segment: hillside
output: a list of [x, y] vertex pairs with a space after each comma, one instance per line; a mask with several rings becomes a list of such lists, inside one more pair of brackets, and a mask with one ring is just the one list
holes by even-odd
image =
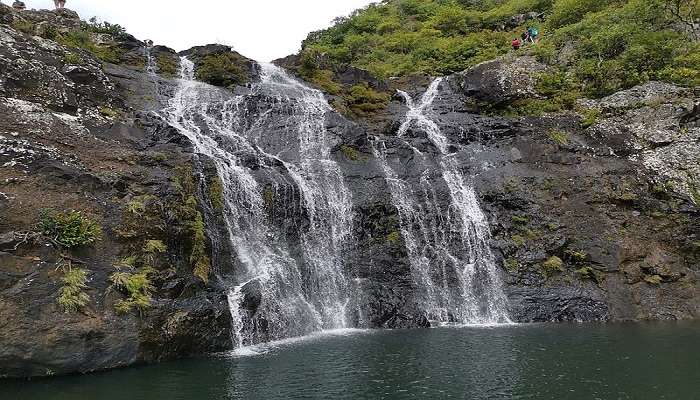
[[[421, 74], [436, 76], [461, 71], [479, 63], [507, 55], [532, 55], [552, 68], [541, 77], [538, 91], [543, 100], [524, 104], [502, 104], [509, 112], [536, 113], [573, 108], [573, 100], [583, 96], [596, 98], [652, 80], [664, 81], [690, 87], [700, 85], [700, 1], [654, 0], [413, 0], [387, 0], [356, 11], [348, 17], [338, 18], [330, 29], [310, 33], [294, 65], [301, 76], [333, 94], [340, 94], [352, 108], [353, 103], [381, 103], [381, 93], [367, 93], [356, 86], [351, 88], [339, 84], [338, 71], [348, 65], [368, 71], [376, 78], [383, 79]], [[531, 26], [538, 28], [541, 37], [538, 44], [524, 46], [515, 53], [511, 48], [511, 41]], [[370, 84], [370, 88], [382, 93], [382, 87]], [[381, 108], [377, 106], [361, 110], [371, 111]]]

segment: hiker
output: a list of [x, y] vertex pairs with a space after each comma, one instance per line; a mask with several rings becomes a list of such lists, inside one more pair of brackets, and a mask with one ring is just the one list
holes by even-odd
[[66, 0], [54, 0], [55, 7], [56, 9], [60, 9], [65, 8]]
[[145, 43], [146, 47], [150, 49], [151, 48], [154, 46], [154, 42], [151, 40], [149, 39], [145, 41]]
[[521, 34], [521, 43], [524, 44], [528, 42], [529, 40], [529, 36], [528, 31], [526, 31]]
[[521, 46], [521, 42], [519, 38], [514, 38], [514, 39], [512, 42], [512, 46], [515, 51], [519, 50], [519, 49]]
[[20, 11], [22, 11], [26, 9], [26, 6], [24, 2], [17, 0], [15, 0], [12, 6], [15, 10]]
[[528, 34], [532, 43], [535, 43], [539, 34], [538, 29], [534, 27], [528, 27]]

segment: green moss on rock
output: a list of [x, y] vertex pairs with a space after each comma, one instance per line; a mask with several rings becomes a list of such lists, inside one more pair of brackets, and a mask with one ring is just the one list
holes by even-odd
[[198, 80], [215, 86], [226, 87], [244, 84], [248, 81], [248, 75], [246, 71], [248, 62], [244, 57], [232, 52], [211, 54], [204, 56], [201, 61], [197, 63], [195, 73]]

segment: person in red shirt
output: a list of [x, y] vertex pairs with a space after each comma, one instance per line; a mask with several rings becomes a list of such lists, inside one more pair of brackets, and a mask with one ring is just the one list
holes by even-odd
[[512, 41], [512, 46], [514, 50], [518, 50], [521, 46], [521, 42], [520, 39], [516, 38]]

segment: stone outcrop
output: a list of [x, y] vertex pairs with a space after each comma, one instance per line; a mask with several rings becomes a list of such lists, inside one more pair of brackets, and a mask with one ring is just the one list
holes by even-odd
[[[207, 285], [193, 275], [188, 255], [182, 248], [188, 241], [185, 223], [167, 215], [180, 198], [174, 185], [179, 165], [193, 165], [187, 143], [169, 143], [170, 137], [153, 138], [158, 122], [148, 112], [164, 107], [174, 84], [163, 77], [146, 73], [143, 47], [134, 46], [132, 57], [142, 65], [103, 64], [89, 53], [59, 45], [55, 41], [19, 31], [10, 25], [21, 18], [37, 23], [47, 21], [69, 31], [80, 24], [76, 14], [68, 11], [17, 13], [0, 4], [3, 22], [0, 26], [0, 257], [0, 377], [33, 376], [86, 372], [228, 349], [231, 345], [229, 335], [230, 317], [226, 300], [213, 276]], [[151, 305], [146, 312], [117, 313], [114, 304], [124, 297], [109, 282], [118, 260], [138, 252], [145, 237], [161, 240], [169, 247], [152, 278], [153, 289]], [[52, 240], [38, 233], [39, 213], [44, 208], [81, 211], [100, 223], [104, 235], [96, 245], [72, 251], [57, 248]], [[65, 313], [56, 302], [68, 264], [86, 270], [88, 305], [79, 313]], [[142, 217], [163, 224], [160, 228], [138, 226], [130, 234], [118, 233], [133, 223], [128, 220], [127, 203], [139, 198], [146, 199]], [[79, 59], [69, 55], [79, 53]]]

